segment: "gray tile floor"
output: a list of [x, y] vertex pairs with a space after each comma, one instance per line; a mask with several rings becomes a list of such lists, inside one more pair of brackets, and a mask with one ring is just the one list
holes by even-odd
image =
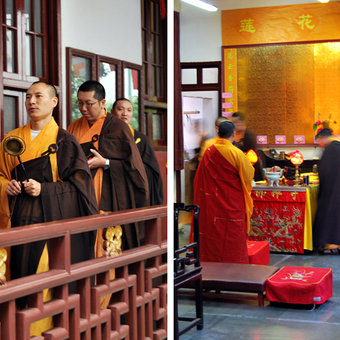
[[[204, 300], [204, 330], [194, 328], [181, 336], [179, 340], [217, 340], [221, 339], [274, 340], [317, 340], [340, 339], [340, 255], [319, 255], [315, 254], [303, 255], [271, 254], [271, 265], [282, 267], [287, 266], [324, 267], [333, 269], [333, 297], [328, 301], [314, 310], [283, 305], [272, 305], [267, 302], [264, 307], [257, 307], [257, 300], [229, 300], [225, 301], [209, 300]], [[181, 316], [194, 316], [195, 311], [193, 300], [187, 297], [180, 297], [179, 312]], [[180, 237], [184, 244], [186, 240], [188, 232], [185, 225]]]

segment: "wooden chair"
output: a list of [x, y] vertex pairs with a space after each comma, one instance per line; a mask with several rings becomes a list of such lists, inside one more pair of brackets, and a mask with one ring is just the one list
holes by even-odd
[[[203, 329], [203, 310], [202, 287], [202, 268], [200, 263], [199, 242], [199, 227], [198, 223], [199, 211], [199, 207], [195, 205], [186, 206], [182, 203], [175, 203], [174, 208], [174, 289], [174, 339], [177, 340], [179, 336], [195, 326], [199, 330]], [[194, 288], [196, 315], [195, 317], [184, 317], [178, 316], [178, 300], [177, 291], [178, 289], [186, 286], [190, 286]], [[193, 212], [194, 241], [179, 249], [178, 225], [179, 211]], [[189, 322], [185, 327], [180, 330], [179, 327], [179, 321]]]

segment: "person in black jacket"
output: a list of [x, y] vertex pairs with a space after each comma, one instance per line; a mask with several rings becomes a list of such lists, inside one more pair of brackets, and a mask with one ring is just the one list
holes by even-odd
[[340, 164], [340, 139], [332, 135], [332, 131], [328, 128], [323, 128], [317, 135], [316, 137], [320, 147], [325, 148], [318, 167], [319, 181], [318, 202], [316, 215], [314, 224], [313, 235], [314, 246], [325, 254], [340, 254], [340, 198], [339, 194], [340, 178], [340, 172], [338, 171]]
[[[251, 149], [257, 152], [257, 145], [256, 136], [251, 130], [247, 128], [245, 121], [245, 116], [240, 112], [233, 112], [231, 119], [235, 126], [235, 136], [234, 145], [238, 147], [245, 153]], [[260, 181], [264, 179], [264, 175], [263, 172], [261, 159], [259, 157], [258, 162], [254, 164], [255, 171], [254, 180], [256, 181]]]

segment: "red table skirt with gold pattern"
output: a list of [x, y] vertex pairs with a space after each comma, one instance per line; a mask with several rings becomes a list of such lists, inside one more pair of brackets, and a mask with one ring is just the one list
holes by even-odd
[[270, 245], [270, 250], [276, 252], [281, 252], [304, 253], [304, 225], [305, 213], [306, 191], [290, 191], [268, 190], [253, 190], [252, 195], [254, 206], [253, 214], [251, 218], [251, 228], [249, 236], [249, 240], [260, 241], [269, 241]]

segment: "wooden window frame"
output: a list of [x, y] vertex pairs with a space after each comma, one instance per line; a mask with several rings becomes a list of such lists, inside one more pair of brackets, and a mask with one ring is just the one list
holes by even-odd
[[[160, 51], [161, 57], [160, 56], [161, 64], [157, 64], [153, 62], [153, 57], [152, 34], [156, 32], [151, 30], [151, 8], [150, 3], [152, 2], [160, 4], [158, 0], [144, 0], [144, 4], [145, 8], [142, 12], [145, 16], [144, 21], [142, 18], [142, 23], [144, 22], [146, 26], [142, 26], [142, 31], [144, 34], [145, 39], [142, 43], [143, 55], [142, 59], [144, 72], [143, 73], [144, 77], [146, 73], [146, 77], [143, 84], [146, 84], [146, 88], [144, 88], [144, 100], [149, 103], [156, 102], [167, 103], [167, 34], [164, 34], [164, 30], [166, 33], [167, 27], [167, 20], [159, 19], [160, 27], [160, 33], [161, 37], [160, 41], [161, 45]], [[155, 96], [154, 85], [152, 81], [152, 75], [153, 67], [161, 67], [161, 96], [159, 97]]]
[[[17, 35], [14, 53], [16, 57], [15, 72], [3, 71], [3, 78], [7, 87], [13, 85], [13, 81], [18, 80], [24, 83], [26, 82], [30, 84], [36, 80], [49, 81], [58, 85], [60, 84], [60, 79], [56, 74], [55, 67], [47, 66], [53, 64], [50, 60], [51, 55], [54, 61], [58, 60], [55, 55], [54, 48], [49, 44], [46, 51], [47, 40], [54, 41], [53, 37], [57, 37], [57, 51], [60, 47], [60, 19], [54, 14], [58, 12], [60, 18], [60, 0], [50, 2], [47, 0], [42, 1], [41, 18], [42, 27], [44, 27], [45, 31], [44, 33], [38, 33], [33, 30], [27, 31], [25, 29], [23, 20], [24, 6], [24, 0], [19, 0], [21, 6], [15, 6], [15, 20], [16, 26], [10, 26], [17, 31]], [[44, 77], [40, 77], [28, 75], [26, 73], [26, 64], [24, 48], [26, 32], [33, 37], [32, 52], [33, 60], [35, 61], [36, 55], [35, 47], [36, 37], [43, 35], [43, 56], [42, 65]], [[32, 0], [31, 4], [32, 22], [33, 27], [35, 24], [34, 2]], [[5, 7], [5, 0], [2, 0], [1, 5], [3, 10]], [[35, 62], [32, 64], [34, 73], [35, 73], [36, 66]], [[6, 49], [6, 40], [4, 43], [3, 57]], [[48, 11], [49, 15], [42, 15]], [[19, 16], [18, 12], [23, 14]], [[59, 81], [55, 81], [58, 77]], [[57, 28], [54, 27], [56, 24]], [[14, 82], [14, 87], [16, 83]]]
[[[160, 4], [160, 0], [145, 0], [141, 2], [141, 7], [144, 5], [142, 9], [142, 16], [144, 13], [144, 18], [142, 18], [142, 57], [143, 71], [142, 69], [141, 76], [142, 85], [144, 88], [143, 104], [144, 112], [143, 118], [145, 121], [146, 130], [144, 133], [148, 136], [152, 143], [156, 151], [167, 151], [167, 19], [159, 19], [160, 29], [160, 56], [161, 64], [154, 63], [153, 57], [152, 34], [154, 33], [151, 29], [151, 2]], [[161, 140], [153, 140], [152, 129], [152, 115], [156, 113], [162, 116], [161, 128], [162, 138]], [[161, 97], [154, 96], [155, 91], [152, 87], [157, 86], [152, 83], [152, 74], [154, 66], [161, 67], [161, 72], [160, 76], [161, 82]], [[140, 125], [144, 130], [144, 120]]]
[[119, 85], [124, 81], [124, 77], [122, 67], [123, 62], [122, 61], [115, 58], [108, 57], [97, 55], [96, 58], [97, 65], [96, 68], [97, 73], [95, 79], [99, 80], [99, 64], [102, 62], [115, 65], [116, 67], [116, 98], [122, 97], [123, 95], [123, 89], [125, 88]]
[[142, 76], [143, 78], [142, 66], [140, 65], [124, 61], [122, 61], [122, 88], [121, 86], [122, 95], [119, 97], [125, 97], [124, 89], [125, 85], [124, 69], [129, 68], [135, 70], [137, 70], [139, 75], [138, 86], [139, 90], [138, 103], [139, 113], [138, 117], [139, 131], [145, 134], [144, 127], [144, 120], [143, 122], [144, 114], [144, 99], [142, 85]]
[[[0, 65], [0, 109], [1, 115], [0, 119], [1, 123], [1, 136], [3, 132], [4, 103], [3, 99], [4, 91], [8, 89], [24, 92], [29, 88], [32, 82], [40, 80], [49, 82], [55, 85], [59, 94], [59, 102], [57, 106], [54, 110], [54, 117], [59, 126], [62, 122], [62, 90], [61, 81], [62, 77], [61, 58], [61, 0], [47, 1], [43, 1], [42, 12], [42, 18], [45, 22], [47, 40], [50, 41], [46, 49], [46, 41], [43, 47], [43, 66], [46, 77], [25, 76], [25, 61], [23, 56], [25, 28], [22, 19], [21, 10], [24, 5], [24, 0], [20, 0], [20, 7], [15, 2], [14, 17], [17, 29], [17, 41], [15, 45], [14, 52], [16, 56], [16, 73], [4, 71], [4, 58], [6, 51], [6, 44], [0, 44], [0, 52], [1, 56]], [[1, 42], [4, 34], [2, 19], [1, 17], [0, 32]], [[1, 9], [5, 9], [5, 0], [1, 0]], [[48, 15], [44, 15], [47, 11]]]
[[92, 53], [81, 50], [71, 48], [67, 46], [66, 51], [66, 76], [67, 96], [66, 100], [67, 110], [67, 118], [66, 116], [67, 126], [69, 126], [72, 122], [72, 85], [71, 87], [72, 81], [72, 57], [77, 56], [75, 57], [80, 57], [87, 58], [91, 60], [91, 66], [90, 70], [91, 74], [91, 79], [96, 79], [98, 73], [96, 69], [93, 65], [96, 65], [97, 61], [96, 56]]
[[66, 50], [66, 64], [67, 98], [67, 125], [71, 124], [72, 120], [72, 87], [70, 86], [72, 81], [72, 72], [71, 68], [72, 64], [72, 57], [77, 56], [90, 59], [91, 61], [91, 79], [99, 81], [99, 66], [100, 62], [103, 62], [116, 65], [116, 98], [124, 97], [124, 68], [130, 68], [138, 71], [139, 75], [139, 79], [138, 83], [139, 89], [139, 98], [138, 102], [139, 108], [139, 131], [144, 132], [143, 120], [144, 114], [143, 96], [142, 81], [142, 66], [140, 65], [105, 56], [99, 55], [85, 51], [67, 47]]
[[[181, 63], [181, 69], [196, 69], [197, 75], [197, 84], [181, 84], [181, 92], [190, 91], [218, 91], [218, 106], [218, 112], [220, 116], [222, 112], [222, 74], [221, 72], [222, 68], [220, 60], [215, 62], [185, 62]], [[218, 68], [218, 83], [203, 83], [203, 69], [207, 68]]]
[[[25, 109], [25, 95], [22, 91], [5, 89], [4, 91], [3, 89], [3, 96], [7, 96], [16, 97], [17, 99], [17, 104], [16, 102], [17, 109], [16, 111], [17, 113], [15, 118], [17, 127], [18, 126], [23, 126], [25, 122], [25, 113], [24, 115]], [[5, 136], [4, 129], [4, 117], [2, 117], [1, 122], [1, 138], [2, 140]]]

